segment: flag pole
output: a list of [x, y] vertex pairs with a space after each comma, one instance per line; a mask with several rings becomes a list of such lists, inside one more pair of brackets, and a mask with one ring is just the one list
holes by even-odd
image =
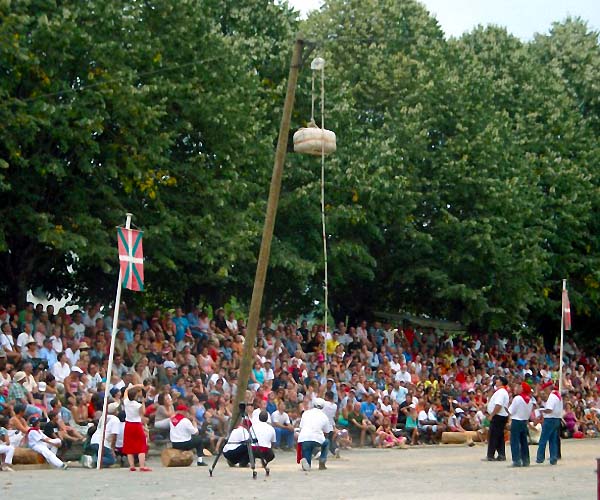
[[564, 322], [565, 306], [564, 293], [566, 289], [566, 279], [562, 279], [561, 305], [561, 322], [560, 345], [559, 373], [559, 392], [562, 396], [563, 380], [563, 356], [564, 334]]
[[[104, 392], [102, 415], [100, 420], [102, 429], [102, 438], [98, 448], [97, 465], [97, 470], [101, 469], [102, 460], [105, 437], [106, 429], [106, 422], [108, 401], [109, 391], [112, 374], [112, 368], [114, 353], [115, 341], [118, 323], [120, 303], [121, 299], [122, 283], [121, 267], [119, 261], [119, 275], [114, 308], [113, 315], [113, 321], [107, 371], [106, 382]], [[130, 213], [126, 213], [126, 221], [125, 228], [130, 230], [132, 214]]]

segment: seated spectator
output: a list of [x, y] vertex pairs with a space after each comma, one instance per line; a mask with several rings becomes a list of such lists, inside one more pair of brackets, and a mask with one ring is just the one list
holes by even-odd
[[196, 450], [198, 467], [208, 465], [203, 461], [204, 451], [204, 444], [202, 438], [200, 437], [198, 429], [194, 426], [189, 418], [189, 408], [181, 403], [176, 408], [176, 413], [170, 417], [170, 440], [174, 449], [183, 450]]
[[28, 444], [29, 448], [43, 456], [46, 461], [55, 467], [61, 469], [65, 469], [68, 467], [68, 463], [62, 462], [56, 455], [56, 453], [61, 444], [61, 440], [57, 438], [53, 439], [46, 436], [40, 429], [40, 418], [34, 415], [29, 422], [31, 427], [27, 434]]

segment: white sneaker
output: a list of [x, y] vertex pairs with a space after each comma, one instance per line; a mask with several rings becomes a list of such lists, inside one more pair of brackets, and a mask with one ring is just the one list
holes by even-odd
[[2, 465], [1, 468], [2, 471], [7, 472], [15, 472], [13, 468], [8, 465]]
[[64, 470], [69, 468], [70, 462], [65, 462], [60, 469]]
[[303, 471], [309, 471], [311, 470], [311, 466], [308, 462], [306, 458], [302, 458], [300, 462], [301, 466]]

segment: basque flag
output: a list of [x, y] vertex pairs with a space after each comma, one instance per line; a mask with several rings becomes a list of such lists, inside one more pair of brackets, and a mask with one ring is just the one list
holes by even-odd
[[571, 315], [570, 304], [567, 290], [563, 288], [562, 295], [562, 303], [564, 323], [564, 330], [571, 330]]
[[143, 291], [144, 272], [143, 271], [143, 253], [142, 240], [143, 232], [135, 230], [118, 227], [118, 246], [122, 284], [126, 288], [136, 291]]

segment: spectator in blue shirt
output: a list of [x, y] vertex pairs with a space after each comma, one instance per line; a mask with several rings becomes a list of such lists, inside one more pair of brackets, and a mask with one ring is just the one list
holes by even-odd
[[376, 410], [376, 405], [372, 402], [372, 398], [371, 394], [366, 394], [365, 399], [361, 404], [360, 410], [362, 415], [372, 422], [374, 414]]
[[175, 325], [176, 329], [175, 340], [177, 342], [182, 341], [184, 337], [186, 332], [189, 328], [189, 321], [184, 315], [181, 307], [178, 307], [175, 312], [175, 316], [172, 320]]
[[49, 338], [44, 339], [42, 348], [39, 352], [40, 357], [46, 364], [48, 369], [51, 370], [54, 365], [57, 361], [57, 354], [53, 348], [53, 339]]

